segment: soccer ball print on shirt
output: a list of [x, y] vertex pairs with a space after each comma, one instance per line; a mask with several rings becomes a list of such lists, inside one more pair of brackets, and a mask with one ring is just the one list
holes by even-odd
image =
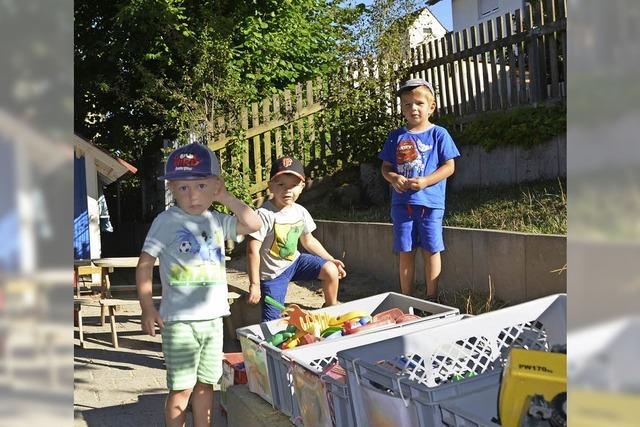
[[221, 235], [217, 236], [211, 236], [205, 231], [201, 231], [193, 232], [185, 227], [182, 227], [177, 233], [177, 248], [180, 258], [183, 262], [179, 264], [172, 264], [170, 270], [170, 282], [172, 286], [208, 286], [226, 279], [224, 267], [224, 251], [222, 245], [224, 241]]

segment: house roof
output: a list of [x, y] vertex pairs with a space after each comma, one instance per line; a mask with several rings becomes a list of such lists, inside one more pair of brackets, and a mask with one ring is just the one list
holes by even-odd
[[410, 25], [426, 10], [445, 31], [448, 31], [446, 27], [442, 23], [428, 7], [424, 7], [401, 17], [397, 19], [391, 24], [389, 28], [393, 28], [399, 25], [406, 23]]
[[125, 161], [108, 153], [92, 143], [77, 135], [74, 135], [74, 148], [77, 156], [80, 157], [89, 152], [95, 160], [96, 168], [100, 176], [106, 184], [111, 184], [128, 173], [134, 174], [137, 172], [137, 168]]

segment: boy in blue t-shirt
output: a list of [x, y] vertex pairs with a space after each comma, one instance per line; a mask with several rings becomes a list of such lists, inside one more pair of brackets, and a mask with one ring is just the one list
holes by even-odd
[[[165, 405], [165, 426], [184, 426], [187, 406], [190, 399], [195, 426], [210, 426], [213, 407], [213, 384], [218, 383], [222, 375], [223, 339], [222, 317], [230, 314], [227, 299], [227, 282], [225, 266], [224, 241], [256, 231], [262, 226], [259, 216], [248, 206], [226, 191], [217, 157], [206, 145], [190, 144], [178, 148], [169, 155], [162, 179], [166, 179], [177, 206], [171, 207], [156, 217], [146, 237], [136, 270], [138, 296], [142, 310], [141, 323], [143, 332], [155, 336], [156, 325], [161, 329], [162, 346], [167, 372], [167, 385], [169, 392]], [[162, 301], [159, 313], [152, 303], [152, 271], [158, 257], [162, 290]], [[214, 200], [231, 209], [235, 217], [208, 210]]]
[[446, 179], [454, 173], [454, 158], [461, 155], [446, 129], [430, 123], [429, 119], [436, 107], [434, 90], [430, 83], [422, 79], [412, 79], [405, 82], [398, 91], [401, 102], [401, 111], [407, 122], [406, 126], [390, 132], [379, 155], [382, 160], [382, 175], [393, 187], [391, 203], [391, 215], [393, 226], [393, 251], [399, 253], [400, 283], [402, 294], [412, 294], [415, 271], [415, 254], [418, 247], [422, 248], [425, 265], [426, 294], [428, 299], [435, 299], [437, 295], [437, 286], [441, 268], [440, 252], [445, 249], [442, 234], [442, 226], [445, 204]]

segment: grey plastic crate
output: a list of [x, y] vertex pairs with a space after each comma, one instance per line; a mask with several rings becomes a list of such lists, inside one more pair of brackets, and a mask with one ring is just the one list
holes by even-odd
[[[501, 367], [506, 360], [510, 347], [521, 347], [540, 350], [549, 350], [555, 345], [566, 344], [566, 295], [558, 294], [487, 313], [436, 328], [407, 334], [383, 341], [338, 352], [339, 363], [347, 372], [349, 392], [355, 417], [367, 424], [368, 415], [363, 398], [361, 385], [381, 384], [392, 392], [378, 398], [377, 405], [388, 412], [397, 411], [399, 417], [408, 416], [424, 408], [419, 401], [437, 390], [439, 400], [448, 399], [443, 393], [450, 389], [442, 385], [449, 383], [454, 374], [466, 375], [472, 373], [478, 375]], [[417, 418], [427, 418], [432, 415], [424, 414]], [[475, 384], [471, 379], [463, 384]], [[425, 427], [435, 424], [419, 424]]]
[[[444, 401], [440, 404], [440, 414], [436, 414], [437, 418], [441, 418], [443, 425], [449, 427], [499, 427], [498, 421], [499, 405], [498, 399], [499, 397], [500, 383], [493, 382], [485, 388], [479, 390], [475, 392], [464, 394], [457, 398]], [[423, 410], [418, 413], [426, 414], [427, 410]]]
[[[283, 360], [281, 355], [284, 351], [264, 341], [287, 326], [281, 319], [277, 319], [259, 324], [237, 329], [236, 332], [241, 342], [245, 363], [247, 359], [247, 353], [265, 355], [265, 364], [257, 363], [253, 366], [250, 359], [247, 373], [250, 390], [258, 394], [286, 415], [296, 419], [300, 414], [293, 397], [294, 391], [288, 361]], [[398, 308], [405, 312], [421, 315], [421, 319], [403, 324], [408, 325], [459, 314], [459, 309], [392, 292], [388, 292], [312, 311], [317, 312], [324, 312], [335, 316], [355, 310], [369, 311], [372, 315], [394, 308]], [[390, 324], [354, 335], [335, 338], [331, 340], [337, 342], [355, 337], [398, 327], [400, 325]], [[251, 386], [258, 381], [252, 381], [251, 376], [258, 377], [262, 380], [268, 378], [269, 386], [258, 390]], [[315, 343], [304, 346], [306, 347], [318, 345], [322, 343]]]
[[397, 420], [395, 425], [446, 427], [446, 421], [456, 420], [445, 409], [457, 410], [461, 405], [474, 416], [469, 418], [481, 423], [484, 415], [488, 421], [497, 413], [497, 398], [502, 372], [500, 368], [473, 377], [446, 383], [418, 396], [412, 396], [408, 384], [397, 378], [393, 380], [387, 376], [378, 376], [374, 373], [362, 376], [359, 385], [364, 405], [367, 410], [367, 419], [359, 424], [366, 425], [393, 425], [393, 420]]
[[[336, 353], [342, 350], [388, 339], [404, 334], [435, 327], [457, 321], [471, 316], [454, 315], [441, 318], [432, 319], [428, 321], [409, 324], [401, 324], [394, 328], [373, 332], [367, 335], [357, 334], [347, 340], [326, 340], [313, 346], [303, 346], [290, 350], [282, 351], [281, 358], [286, 364], [292, 367], [292, 381], [294, 388], [294, 413], [299, 414], [305, 426], [321, 426], [334, 424], [343, 427], [352, 427], [356, 425], [354, 421], [346, 383], [321, 374], [325, 368], [337, 361]], [[305, 401], [312, 405], [303, 406]]]

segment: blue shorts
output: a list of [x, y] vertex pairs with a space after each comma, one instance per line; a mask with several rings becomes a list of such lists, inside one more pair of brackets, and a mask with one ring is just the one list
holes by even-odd
[[392, 205], [391, 211], [391, 215], [393, 226], [393, 252], [410, 252], [419, 247], [429, 252], [434, 253], [439, 252], [444, 250], [444, 246], [442, 230], [442, 224], [444, 213], [444, 209], [440, 209], [430, 208], [418, 205]]
[[328, 261], [318, 256], [304, 253], [301, 253], [299, 257], [285, 270], [278, 276], [272, 279], [261, 282], [262, 316], [262, 321], [268, 321], [280, 318], [280, 311], [274, 307], [264, 302], [264, 297], [268, 295], [282, 304], [284, 304], [289, 282], [292, 281], [308, 281], [317, 279], [324, 264]]

